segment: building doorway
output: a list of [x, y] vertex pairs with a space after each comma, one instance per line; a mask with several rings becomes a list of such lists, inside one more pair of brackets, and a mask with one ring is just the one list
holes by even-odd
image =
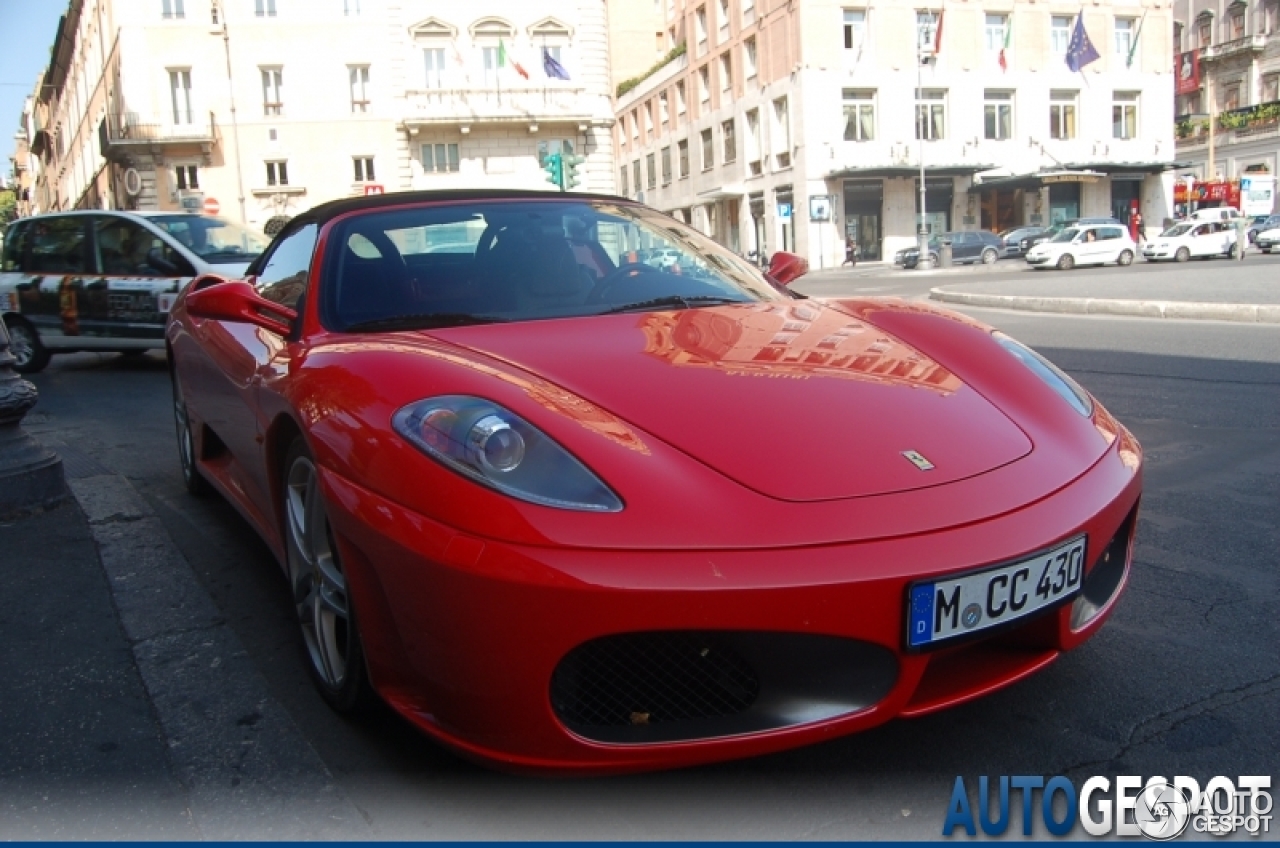
[[1137, 208], [1140, 201], [1140, 191], [1142, 183], [1140, 178], [1120, 178], [1113, 176], [1111, 183], [1111, 212], [1112, 216], [1123, 222], [1128, 222], [1131, 210]]
[[767, 247], [765, 217], [764, 200], [763, 192], [749, 194], [748, 199], [753, 231], [753, 248], [754, 258], [757, 264], [764, 265], [767, 259]]
[[844, 206], [844, 232], [847, 237], [852, 237], [858, 248], [858, 258], [867, 261], [879, 261], [882, 257], [882, 243], [881, 221], [883, 202], [883, 179], [847, 180], [843, 183]]
[[1049, 185], [1050, 214], [1050, 224], [1058, 223], [1080, 217], [1079, 209], [1081, 192], [1079, 183], [1057, 183]]
[[1023, 226], [1024, 222], [1023, 212], [1025, 205], [1024, 189], [993, 190], [981, 193], [980, 229], [997, 233]]
[[[926, 178], [925, 184], [926, 194], [925, 203], [926, 207], [925, 222], [930, 236], [938, 236], [945, 232], [951, 231], [951, 211], [954, 199], [954, 178]], [[914, 183], [916, 213], [919, 217], [920, 209], [919, 179], [917, 178]]]

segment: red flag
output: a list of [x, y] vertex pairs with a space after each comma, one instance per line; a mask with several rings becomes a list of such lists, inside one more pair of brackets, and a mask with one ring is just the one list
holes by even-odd
[[938, 17], [935, 33], [934, 56], [940, 53], [942, 34], [943, 20], [944, 10], [939, 10]]
[[522, 65], [513, 59], [512, 59], [511, 63], [514, 70], [527, 81], [530, 77], [528, 72], [524, 69]]

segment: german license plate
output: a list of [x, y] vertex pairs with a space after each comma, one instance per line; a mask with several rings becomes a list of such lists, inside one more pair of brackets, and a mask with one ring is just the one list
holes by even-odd
[[1050, 550], [1019, 561], [950, 579], [918, 582], [911, 585], [908, 597], [907, 622], [907, 642], [910, 648], [924, 648], [938, 645], [1030, 616], [1075, 595], [1082, 585], [1086, 539], [1083, 535]]

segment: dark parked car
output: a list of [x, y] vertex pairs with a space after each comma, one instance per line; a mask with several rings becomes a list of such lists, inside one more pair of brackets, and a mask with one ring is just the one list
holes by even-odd
[[1002, 255], [1008, 257], [1019, 256], [1023, 254], [1022, 240], [1044, 233], [1047, 228], [1042, 226], [1026, 226], [1007, 230], [999, 234], [1004, 243], [1004, 247]]
[[1254, 216], [1247, 232], [1248, 239], [1250, 243], [1255, 243], [1259, 233], [1280, 228], [1280, 215], [1271, 215], [1267, 216]]
[[[950, 240], [952, 248], [952, 261], [956, 264], [972, 264], [978, 262], [989, 264], [996, 262], [1003, 253], [1004, 247], [999, 235], [988, 231], [966, 231], [962, 232], [951, 232], [932, 237], [929, 242], [930, 260], [933, 265], [937, 266], [943, 240]], [[893, 261], [905, 268], [915, 268], [919, 259], [918, 247], [913, 246], [897, 252]]]
[[1082, 217], [1084, 218], [1071, 219], [1056, 223], [1047, 229], [1035, 235], [1023, 237], [1020, 243], [1021, 253], [1025, 254], [1031, 247], [1042, 242], [1050, 240], [1064, 230], [1071, 227], [1078, 227], [1082, 225], [1098, 225], [1115, 224], [1127, 227], [1125, 223], [1114, 217]]

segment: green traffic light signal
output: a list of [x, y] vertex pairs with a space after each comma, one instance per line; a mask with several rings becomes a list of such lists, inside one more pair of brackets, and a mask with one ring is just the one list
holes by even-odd
[[562, 157], [562, 164], [564, 179], [564, 186], [567, 188], [575, 188], [581, 184], [583, 176], [580, 171], [580, 165], [585, 161], [585, 157], [578, 155], [567, 155]]
[[546, 156], [543, 163], [543, 168], [546, 173], [546, 180], [558, 188], [563, 191], [564, 187], [564, 167], [561, 153], [553, 153]]

